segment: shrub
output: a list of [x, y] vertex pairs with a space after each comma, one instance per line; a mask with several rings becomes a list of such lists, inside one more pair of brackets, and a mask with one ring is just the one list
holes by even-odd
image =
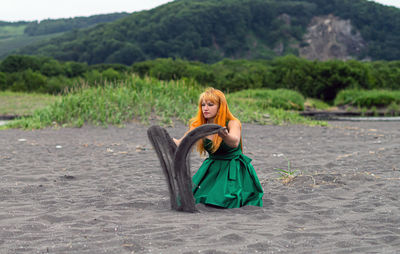
[[312, 109], [326, 110], [326, 109], [330, 108], [330, 105], [326, 103], [321, 100], [310, 98], [308, 98], [304, 104], [304, 106], [309, 108]]
[[45, 85], [40, 92], [52, 94], [58, 94], [63, 93], [65, 89], [72, 86], [72, 80], [67, 78], [63, 76], [59, 76], [55, 77], [52, 77], [47, 79], [47, 81]]
[[285, 89], [278, 89], [274, 90], [266, 89], [249, 89], [229, 94], [229, 98], [233, 101], [230, 103], [244, 103], [253, 104], [259, 107], [264, 109], [269, 108], [278, 108], [288, 110], [304, 110], [304, 104], [305, 98], [299, 93], [291, 90]]
[[334, 101], [334, 105], [339, 106], [348, 105], [352, 105], [356, 98], [356, 97], [360, 96], [360, 90], [352, 89], [346, 89], [348, 90], [343, 90], [339, 92]]
[[40, 62], [39, 58], [31, 56], [19, 55], [10, 55], [1, 62], [0, 67], [0, 71], [5, 72], [11, 73], [15, 72], [19, 72], [30, 69], [35, 70], [39, 70], [40, 68]]
[[121, 73], [111, 68], [109, 68], [105, 70], [101, 73], [102, 75], [104, 80], [111, 81], [113, 82], [122, 79], [123, 75], [123, 73]]
[[370, 108], [373, 107], [381, 107], [390, 105], [392, 102], [396, 102], [396, 98], [394, 94], [390, 92], [386, 91], [379, 91], [373, 90], [363, 94], [363, 96], [360, 96], [355, 100], [355, 104], [358, 105]]
[[99, 71], [97, 70], [92, 70], [85, 72], [83, 76], [84, 76], [85, 81], [90, 85], [88, 86], [92, 86], [100, 84], [104, 81], [103, 78], [103, 77]]
[[377, 107], [383, 107], [388, 106], [393, 103], [400, 103], [400, 91], [380, 90], [360, 90], [352, 89], [350, 90], [344, 90], [340, 92], [335, 99], [334, 104], [337, 106], [345, 105], [349, 105], [357, 107], [364, 107], [368, 108]]
[[11, 87], [10, 87], [12, 91], [22, 91], [27, 92], [42, 91], [43, 93], [47, 80], [48, 79], [39, 72], [33, 71], [32, 72], [31, 68], [20, 73], [17, 74], [19, 75], [14, 76], [14, 80]]
[[48, 77], [53, 76], [57, 76], [66, 74], [65, 73], [64, 68], [60, 63], [59, 61], [53, 60], [49, 60], [48, 62], [44, 63], [43, 64], [40, 69], [40, 72], [44, 75]]
[[69, 77], [75, 77], [82, 76], [88, 69], [88, 67], [86, 63], [82, 63], [74, 62], [70, 61], [65, 63], [65, 72], [68, 78]]

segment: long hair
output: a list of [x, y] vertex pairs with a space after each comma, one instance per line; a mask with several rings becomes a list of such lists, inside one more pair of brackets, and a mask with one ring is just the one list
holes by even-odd
[[[190, 130], [200, 126], [207, 123], [207, 121], [204, 117], [202, 110], [202, 103], [206, 101], [210, 101], [215, 104], [219, 106], [217, 114], [214, 119], [214, 123], [225, 127], [228, 120], [237, 120], [240, 124], [240, 122], [237, 118], [233, 116], [228, 107], [227, 102], [224, 93], [219, 90], [210, 87], [205, 90], [199, 97], [198, 106], [198, 110], [196, 116], [191, 119], [189, 123]], [[222, 138], [215, 134], [212, 141], [213, 145], [211, 150], [213, 154], [219, 147], [222, 141]], [[201, 155], [205, 155], [206, 152], [204, 148], [204, 144], [203, 139], [200, 139], [197, 144], [197, 150]]]

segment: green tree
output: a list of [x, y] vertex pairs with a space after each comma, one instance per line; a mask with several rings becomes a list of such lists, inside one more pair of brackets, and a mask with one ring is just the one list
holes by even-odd
[[40, 68], [40, 62], [37, 57], [22, 55], [10, 55], [3, 60], [0, 65], [0, 71], [8, 73], [18, 72], [23, 71], [28, 69], [35, 70], [39, 70]]
[[106, 70], [101, 73], [104, 80], [111, 81], [116, 81], [120, 79], [122, 75], [117, 71], [111, 68], [110, 68]]
[[42, 92], [45, 90], [44, 88], [46, 85], [47, 78], [39, 72], [28, 69], [22, 72], [18, 73], [18, 77], [13, 83], [10, 90], [15, 91], [32, 92], [37, 91]]
[[124, 47], [118, 50], [110, 55], [105, 59], [105, 63], [121, 63], [127, 65], [131, 65], [132, 63], [141, 61], [145, 60], [145, 56], [139, 47], [135, 45], [130, 44], [126, 44]]
[[75, 77], [82, 76], [88, 69], [88, 65], [85, 63], [81, 63], [70, 61], [65, 63], [65, 73], [67, 76], [68, 77]]
[[50, 60], [46, 62], [41, 65], [40, 72], [44, 75], [49, 77], [52, 76], [64, 75], [65, 74], [64, 67], [60, 62], [53, 59]]

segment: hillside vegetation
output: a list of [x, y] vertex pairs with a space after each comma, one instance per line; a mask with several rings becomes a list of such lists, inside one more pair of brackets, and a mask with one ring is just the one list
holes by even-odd
[[113, 13], [111, 14], [95, 15], [87, 17], [79, 17], [64, 19], [52, 19], [44, 20], [40, 22], [36, 21], [30, 22], [23, 21], [17, 22], [8, 22], [0, 21], [0, 58], [5, 57], [16, 50], [39, 41], [46, 41], [53, 37], [59, 36], [64, 33], [76, 29], [80, 29], [90, 27], [102, 23], [111, 22], [128, 15], [128, 13]]
[[400, 48], [397, 43], [400, 39], [400, 9], [388, 7], [365, 0], [295, 0], [291, 1], [273, 0], [177, 0], [151, 10], [134, 13], [117, 21], [82, 30], [75, 30], [48, 41], [25, 47], [19, 53], [44, 55], [65, 61], [85, 62], [89, 64], [110, 63], [120, 63], [128, 65], [145, 60], [170, 57], [212, 63], [228, 58], [239, 59], [271, 59], [277, 56], [289, 54], [298, 55], [301, 48], [308, 46], [308, 42], [303, 39], [313, 18], [331, 14], [341, 20], [350, 20], [352, 32], [348, 34], [360, 34], [365, 46], [354, 52], [353, 58], [360, 59], [369, 58], [373, 60], [393, 60], [400, 59]]

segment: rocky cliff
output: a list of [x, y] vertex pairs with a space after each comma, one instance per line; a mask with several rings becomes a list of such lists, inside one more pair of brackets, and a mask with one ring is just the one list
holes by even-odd
[[360, 53], [366, 46], [366, 44], [358, 31], [355, 30], [352, 26], [350, 20], [344, 20], [329, 14], [328, 16], [324, 16], [314, 17], [307, 29], [307, 31], [303, 38], [302, 47], [299, 48], [299, 55], [305, 58], [315, 60], [322, 60], [337, 59], [346, 60], [351, 59], [353, 55]]

